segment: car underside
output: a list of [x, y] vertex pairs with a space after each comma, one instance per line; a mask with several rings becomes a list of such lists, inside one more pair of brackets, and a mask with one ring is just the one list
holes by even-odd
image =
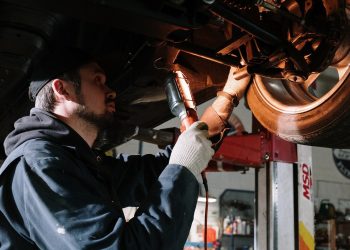
[[[284, 139], [299, 143], [331, 147], [350, 147], [350, 103], [349, 38], [349, 1], [289, 0], [264, 1], [220, 0], [166, 0], [130, 0], [126, 1], [104, 0], [75, 1], [11, 0], [0, 2], [0, 84], [1, 88], [0, 111], [1, 126], [0, 137], [2, 141], [12, 129], [15, 120], [28, 113], [33, 104], [28, 99], [28, 87], [31, 73], [39, 64], [44, 53], [65, 46], [77, 47], [91, 53], [106, 70], [109, 85], [117, 91], [117, 119], [126, 124], [148, 128], [156, 126], [172, 117], [168, 106], [164, 89], [164, 82], [168, 72], [172, 70], [181, 70], [187, 77], [196, 102], [200, 104], [216, 96], [225, 83], [231, 66], [237, 69], [235, 74], [237, 78], [252, 75], [254, 80], [247, 94], [249, 107], [261, 124]], [[1, 159], [5, 154], [1, 151]]]

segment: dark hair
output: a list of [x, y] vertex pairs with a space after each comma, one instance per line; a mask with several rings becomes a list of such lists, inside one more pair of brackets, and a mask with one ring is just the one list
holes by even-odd
[[[54, 109], [57, 103], [57, 102], [55, 98], [53, 89], [51, 84], [53, 80], [51, 80], [40, 90], [36, 97], [35, 102], [35, 106], [36, 108], [40, 108], [44, 110], [49, 112], [53, 112]], [[60, 79], [68, 82], [72, 84], [73, 84], [74, 88], [76, 94], [80, 94], [81, 88], [81, 78], [79, 73], [79, 69], [65, 73], [61, 76], [54, 78], [56, 79]]]

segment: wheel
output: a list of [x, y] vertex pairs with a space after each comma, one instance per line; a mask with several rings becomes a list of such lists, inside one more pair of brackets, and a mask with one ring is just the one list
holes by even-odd
[[[343, 13], [344, 24], [342, 29], [339, 33], [344, 34], [333, 54], [321, 60], [327, 60], [329, 66], [312, 73], [307, 77], [301, 79], [287, 77], [288, 79], [274, 79], [256, 75], [254, 76], [252, 84], [247, 93], [247, 99], [249, 107], [256, 118], [266, 129], [284, 139], [295, 143], [326, 147], [341, 148], [350, 148], [350, 28], [349, 24], [350, 16], [350, 0], [345, 1], [323, 2], [326, 13], [336, 12], [340, 8], [338, 13]], [[295, 37], [303, 37], [302, 33], [299, 34], [295, 33]], [[332, 38], [328, 38], [323, 41], [330, 41]], [[306, 39], [299, 44], [307, 42]], [[335, 24], [333, 27], [341, 27]], [[320, 55], [313, 58], [320, 58]], [[311, 36], [306, 36], [308, 40]]]
[[[334, 63], [321, 73], [316, 73], [309, 76], [308, 79], [300, 83], [277, 79], [265, 78], [261, 76], [255, 76], [253, 84], [249, 88], [247, 95], [248, 104], [252, 112], [258, 121], [267, 129], [271, 132], [286, 140], [297, 143], [317, 146], [339, 148], [350, 148], [350, 74], [349, 35], [347, 35], [333, 60]], [[341, 59], [337, 61], [336, 58], [342, 53]]]

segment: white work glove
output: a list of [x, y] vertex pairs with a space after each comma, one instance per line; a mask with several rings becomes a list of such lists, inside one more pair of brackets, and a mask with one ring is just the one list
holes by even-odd
[[231, 66], [230, 71], [227, 80], [227, 81], [223, 89], [223, 91], [231, 95], [232, 95], [236, 94], [238, 98], [239, 101], [243, 96], [247, 87], [248, 87], [250, 80], [250, 75], [248, 75], [239, 80], [237, 80], [233, 77], [234, 73], [237, 69], [238, 68], [232, 67]]
[[203, 122], [195, 122], [185, 131], [180, 135], [173, 149], [170, 157], [169, 164], [176, 164], [181, 165], [187, 168], [197, 177], [199, 176], [202, 171], [206, 168], [208, 163], [214, 154], [214, 151], [211, 147], [211, 141], [207, 139], [208, 135], [207, 125]]

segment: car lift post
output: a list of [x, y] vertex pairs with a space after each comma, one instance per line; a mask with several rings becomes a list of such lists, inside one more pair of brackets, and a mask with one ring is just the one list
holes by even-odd
[[255, 167], [255, 205], [254, 250], [314, 250], [314, 211], [312, 185], [312, 176], [311, 147], [287, 142], [260, 127], [252, 130], [257, 133], [242, 135], [230, 136], [225, 138], [221, 146], [214, 156], [208, 167], [207, 171], [231, 171], [244, 170], [248, 167]]

